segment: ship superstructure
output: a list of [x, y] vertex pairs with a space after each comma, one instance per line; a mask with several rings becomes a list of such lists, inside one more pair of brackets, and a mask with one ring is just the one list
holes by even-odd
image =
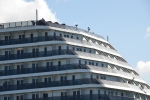
[[46, 21], [44, 19], [37, 21], [26, 21], [18, 22], [4, 23], [0, 24], [0, 100], [150, 100], [150, 87], [139, 75], [127, 62], [108, 41], [103, 38], [103, 37], [91, 32], [77, 28], [77, 26], [75, 27], [57, 23], [58, 22], [53, 23], [50, 21]]

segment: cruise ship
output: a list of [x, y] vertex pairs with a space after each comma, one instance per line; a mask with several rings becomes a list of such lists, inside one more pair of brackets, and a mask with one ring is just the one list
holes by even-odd
[[65, 24], [61, 24], [57, 22], [46, 21], [43, 19], [39, 20], [35, 20], [15, 22], [3, 23], [0, 24], [0, 100], [150, 100], [150, 87], [139, 75], [106, 39], [90, 31], [90, 29], [85, 30], [78, 28], [78, 25], [73, 26], [69, 26]]

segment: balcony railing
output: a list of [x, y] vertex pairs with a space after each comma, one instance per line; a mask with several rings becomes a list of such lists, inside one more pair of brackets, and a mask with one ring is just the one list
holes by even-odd
[[30, 89], [41, 88], [52, 87], [67, 86], [77, 85], [88, 84], [99, 84], [99, 82], [95, 79], [77, 79], [73, 80], [66, 80], [54, 81], [44, 82], [30, 83], [21, 84], [19, 85], [20, 84], [12, 85], [7, 85], [3, 84], [3, 86], [0, 86], [0, 92], [5, 91], [19, 90], [26, 89]]
[[44, 51], [36, 52], [32, 53], [34, 52], [26, 53], [16, 54], [4, 55], [0, 55], [0, 61], [8, 60], [23, 59], [32, 58], [45, 57], [59, 55], [74, 55], [74, 51], [67, 49], [69, 50], [53, 50], [45, 52]]
[[91, 65], [87, 65], [88, 68], [92, 70], [100, 71], [112, 73], [115, 74], [113, 73], [120, 75], [122, 75], [130, 77], [135, 77], [133, 78], [138, 79], [144, 81], [140, 76], [131, 74], [129, 73], [118, 70], [113, 69], [104, 67], [95, 66]]
[[120, 64], [123, 65], [128, 66], [126, 67], [131, 68], [129, 64], [125, 62], [120, 61], [112, 58], [101, 55], [88, 53], [87, 52], [75, 51], [77, 55], [78, 54], [80, 56], [84, 56], [92, 58], [105, 60], [108, 61], [114, 62], [120, 65]]
[[99, 48], [105, 51], [113, 53], [118, 54], [118, 52], [116, 50], [102, 46], [94, 43], [91, 43], [86, 41], [76, 40], [78, 39], [67, 38], [63, 37], [64, 39], [65, 40], [69, 42], [81, 44], [95, 47]]
[[65, 65], [62, 65], [58, 66], [60, 65], [46, 66], [31, 68], [26, 68], [18, 69], [2, 70], [0, 72], [0, 76], [15, 75], [26, 74], [35, 73], [46, 72], [61, 71], [66, 70], [81, 69], [89, 69], [99, 71], [107, 72], [115, 74], [127, 76], [131, 77], [131, 76], [136, 78], [134, 79], [138, 79], [143, 81], [143, 79], [139, 76], [138, 76], [128, 73], [122, 71], [116, 70], [109, 68], [102, 67], [90, 65], [80, 64], [63, 64]]
[[[36, 25], [36, 21], [34, 20], [30, 21], [26, 21], [16, 22], [4, 23], [0, 23], [0, 29], [14, 28], [27, 27], [40, 26], [44, 26], [46, 25], [39, 25], [41, 24]], [[102, 36], [98, 35], [93, 32], [91, 32], [78, 28], [77, 28], [73, 26], [71, 26], [60, 24], [50, 22], [46, 22], [47, 25], [46, 26], [50, 26], [56, 28], [67, 29], [65, 30], [80, 32], [85, 33], [98, 38], [105, 40]]]
[[97, 81], [101, 84], [114, 86], [118, 86], [124, 88], [131, 90], [136, 89], [134, 90], [139, 91], [144, 92], [139, 88], [141, 87], [131, 84], [124, 83], [122, 82], [118, 82], [105, 80], [98, 79]]
[[81, 94], [79, 95], [72, 95], [60, 96], [56, 96], [44, 98], [39, 98], [25, 99], [22, 100], [136, 100], [138, 99], [123, 96], [110, 95], [106, 94], [90, 94], [92, 95], [88, 94]]
[[0, 46], [9, 45], [19, 44], [32, 43], [38, 42], [49, 41], [64, 41], [64, 39], [62, 37], [58, 36], [37, 36], [39, 37], [35, 37], [31, 38], [32, 37], [28, 38], [19, 38], [21, 39], [17, 38], [19, 39], [14, 39], [0, 40]]
[[58, 66], [60, 65], [46, 66], [31, 68], [26, 68], [18, 69], [4, 70], [0, 71], [0, 76], [14, 75], [25, 74], [35, 73], [46, 72], [61, 71], [66, 70], [81, 69], [87, 69], [87, 66], [82, 64], [78, 65], [80, 64], [65, 64], [63, 65], [62, 65]]

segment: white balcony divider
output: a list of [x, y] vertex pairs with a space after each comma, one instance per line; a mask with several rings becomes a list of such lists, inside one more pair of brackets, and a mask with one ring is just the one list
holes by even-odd
[[109, 62], [118, 64], [119, 65], [123, 65], [125, 66], [121, 66], [123, 67], [131, 69], [133, 69], [129, 64], [121, 61], [119, 61], [115, 59], [114, 59], [101, 55], [88, 53], [79, 51], [75, 51], [79, 56], [83, 56], [97, 59], [101, 59], [101, 60]]
[[62, 37], [66, 40], [65, 41], [79, 44], [84, 45], [95, 47], [102, 49], [104, 51], [108, 52], [109, 53], [113, 53], [120, 56], [120, 55], [117, 51], [110, 48], [105, 47], [97, 44], [88, 42], [75, 39]]
[[109, 68], [96, 66], [90, 65], [86, 65], [92, 70], [100, 71], [107, 72], [115, 74], [118, 74], [119, 76], [122, 75], [130, 77], [134, 77], [134, 79], [136, 79], [146, 82], [139, 76], [135, 75], [121, 71]]
[[[128, 89], [138, 91], [143, 92], [145, 91], [143, 90], [138, 86], [136, 86], [134, 85], [121, 82], [118, 82], [105, 80], [98, 79], [98, 82], [103, 85], [104, 83], [104, 87], [106, 85], [117, 86], [122, 87]], [[146, 89], [145, 90], [147, 90], [148, 93], [150, 93], [150, 90]]]

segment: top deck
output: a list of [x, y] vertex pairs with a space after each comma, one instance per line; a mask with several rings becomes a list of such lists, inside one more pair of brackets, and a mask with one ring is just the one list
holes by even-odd
[[0, 29], [13, 28], [25, 27], [38, 26], [47, 26], [54, 27], [58, 28], [65, 29], [73, 31], [81, 32], [94, 36], [98, 38], [106, 40], [102, 37], [103, 36], [98, 35], [93, 32], [91, 32], [78, 28], [73, 26], [69, 26], [64, 24], [60, 24], [57, 22], [52, 23], [51, 21], [48, 21], [44, 23], [39, 22], [41, 23], [37, 23], [35, 20], [31, 20], [29, 21], [22, 21], [16, 22], [4, 23], [0, 23]]

